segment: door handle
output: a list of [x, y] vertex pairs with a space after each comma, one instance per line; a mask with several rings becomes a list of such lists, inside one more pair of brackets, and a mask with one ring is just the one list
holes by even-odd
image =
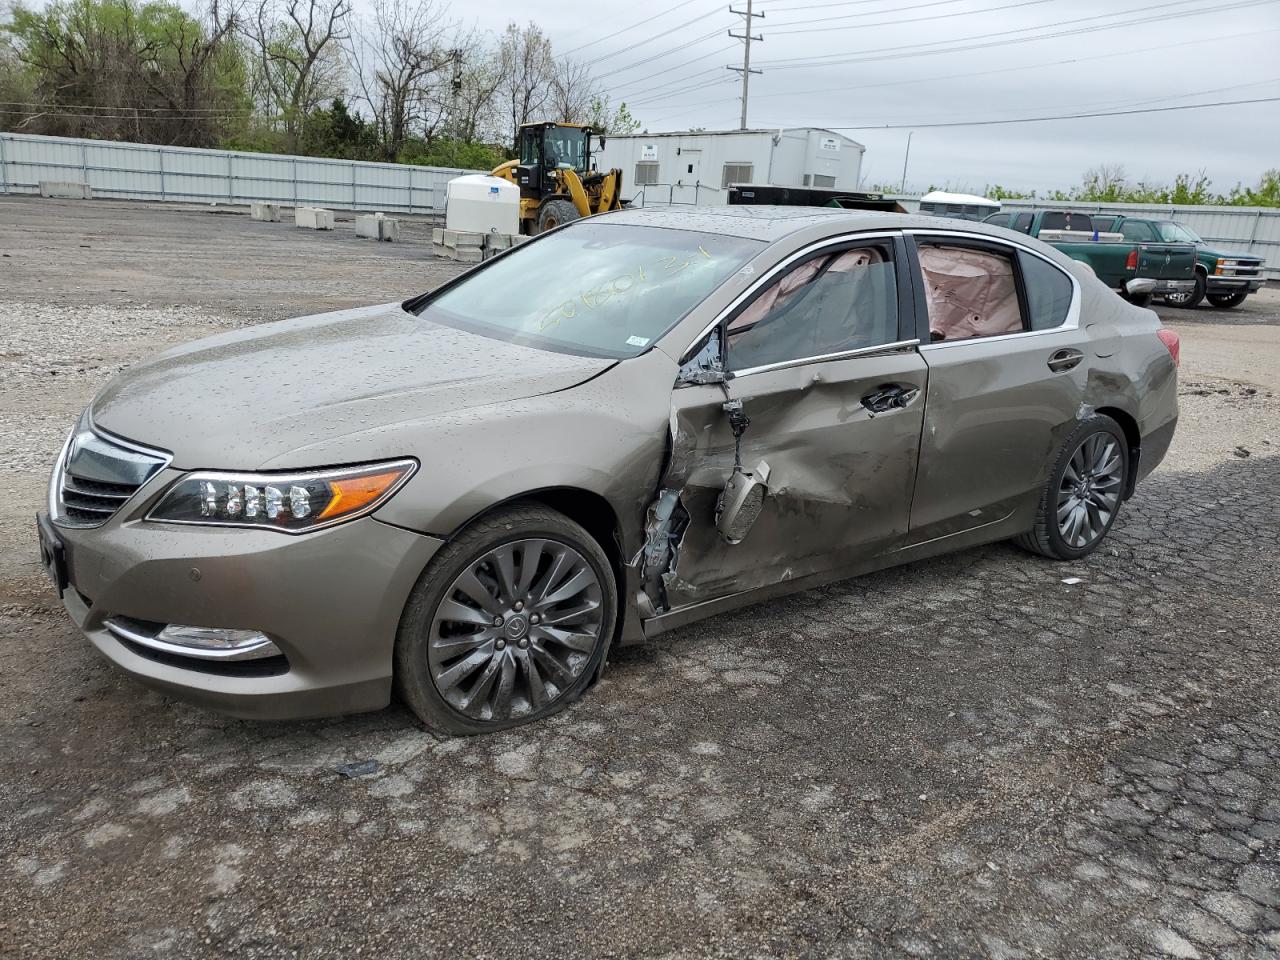
[[861, 401], [864, 407], [874, 414], [888, 412], [894, 409], [906, 407], [915, 397], [919, 392], [918, 388], [912, 385], [892, 384], [885, 384], [864, 396]]
[[1064, 372], [1070, 370], [1079, 364], [1083, 359], [1083, 352], [1074, 349], [1066, 348], [1057, 351], [1051, 355], [1047, 362], [1049, 369], [1054, 372]]

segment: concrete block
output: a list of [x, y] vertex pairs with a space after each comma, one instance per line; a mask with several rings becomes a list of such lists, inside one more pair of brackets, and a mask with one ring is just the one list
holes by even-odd
[[363, 215], [355, 217], [355, 231], [357, 237], [377, 240], [381, 239], [381, 217], [377, 215]]
[[295, 208], [295, 225], [300, 228], [319, 230], [333, 230], [335, 223], [333, 211], [324, 208], [306, 207]]
[[38, 186], [40, 196], [50, 198], [87, 199], [91, 199], [93, 195], [90, 185], [82, 182], [62, 181], [39, 181]]
[[478, 232], [460, 231], [452, 230], [445, 228], [443, 232], [443, 243], [450, 247], [472, 247], [479, 248], [483, 246], [485, 234]]
[[451, 248], [451, 253], [450, 258], [459, 262], [470, 263], [478, 263], [482, 261], [484, 256], [483, 248], [477, 247], [463, 247], [461, 248]]
[[511, 246], [517, 246], [526, 242], [532, 238], [525, 235], [511, 235]]
[[255, 221], [270, 222], [279, 222], [281, 218], [279, 205], [274, 203], [258, 202], [251, 202], [251, 219]]
[[493, 233], [485, 234], [485, 246], [487, 250], [499, 251], [507, 249], [512, 246], [511, 235], [507, 234]]
[[400, 220], [396, 218], [379, 217], [379, 239], [385, 242], [398, 242], [400, 238]]
[[432, 244], [444, 245], [444, 241], [443, 237], [444, 233], [444, 228], [438, 227], [432, 229]]

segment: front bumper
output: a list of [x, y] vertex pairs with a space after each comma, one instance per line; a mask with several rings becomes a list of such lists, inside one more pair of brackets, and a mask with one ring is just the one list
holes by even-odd
[[1265, 278], [1260, 276], [1246, 277], [1240, 277], [1209, 274], [1206, 279], [1206, 290], [1210, 293], [1233, 293], [1244, 290], [1250, 293], [1256, 293], [1266, 283]]
[[[367, 517], [298, 537], [267, 530], [181, 526], [119, 518], [95, 529], [55, 528], [64, 546], [67, 583], [62, 602], [76, 625], [107, 660], [145, 684], [180, 699], [235, 716], [284, 720], [382, 709], [390, 701], [393, 647], [401, 613], [412, 586], [443, 541]], [[180, 624], [260, 631], [270, 636], [282, 654], [254, 671], [254, 660], [226, 664], [160, 653], [113, 633], [104, 623], [109, 617], [161, 624]]]

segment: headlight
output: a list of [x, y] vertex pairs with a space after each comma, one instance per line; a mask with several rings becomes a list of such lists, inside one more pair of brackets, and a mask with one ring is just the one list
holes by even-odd
[[148, 520], [207, 525], [268, 528], [291, 533], [305, 532], [367, 514], [387, 500], [410, 477], [418, 465], [411, 459], [322, 471], [283, 473], [194, 472], [174, 482], [147, 516]]

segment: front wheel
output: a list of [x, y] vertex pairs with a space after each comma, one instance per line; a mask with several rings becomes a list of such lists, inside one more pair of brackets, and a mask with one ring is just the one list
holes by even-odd
[[560, 513], [540, 505], [530, 504], [504, 509], [471, 525], [436, 555], [414, 589], [401, 620], [395, 648], [395, 681], [401, 698], [427, 727], [442, 734], [467, 735], [501, 730], [550, 716], [576, 700], [594, 679], [607, 652], [616, 619], [617, 591], [610, 562], [601, 547], [585, 529]]
[[1234, 308], [1243, 303], [1248, 295], [1246, 289], [1224, 294], [1209, 294], [1208, 299], [1211, 305], [1217, 308], [1224, 309]]
[[1111, 528], [1119, 511], [1128, 472], [1127, 441], [1119, 425], [1108, 416], [1096, 415], [1081, 423], [1064, 445], [1042, 493], [1033, 530], [1015, 539], [1017, 543], [1029, 551], [1060, 560], [1076, 560], [1095, 550]]
[[578, 210], [574, 203], [566, 199], [559, 198], [546, 201], [542, 206], [538, 218], [538, 233], [540, 234], [563, 224], [581, 218]]

